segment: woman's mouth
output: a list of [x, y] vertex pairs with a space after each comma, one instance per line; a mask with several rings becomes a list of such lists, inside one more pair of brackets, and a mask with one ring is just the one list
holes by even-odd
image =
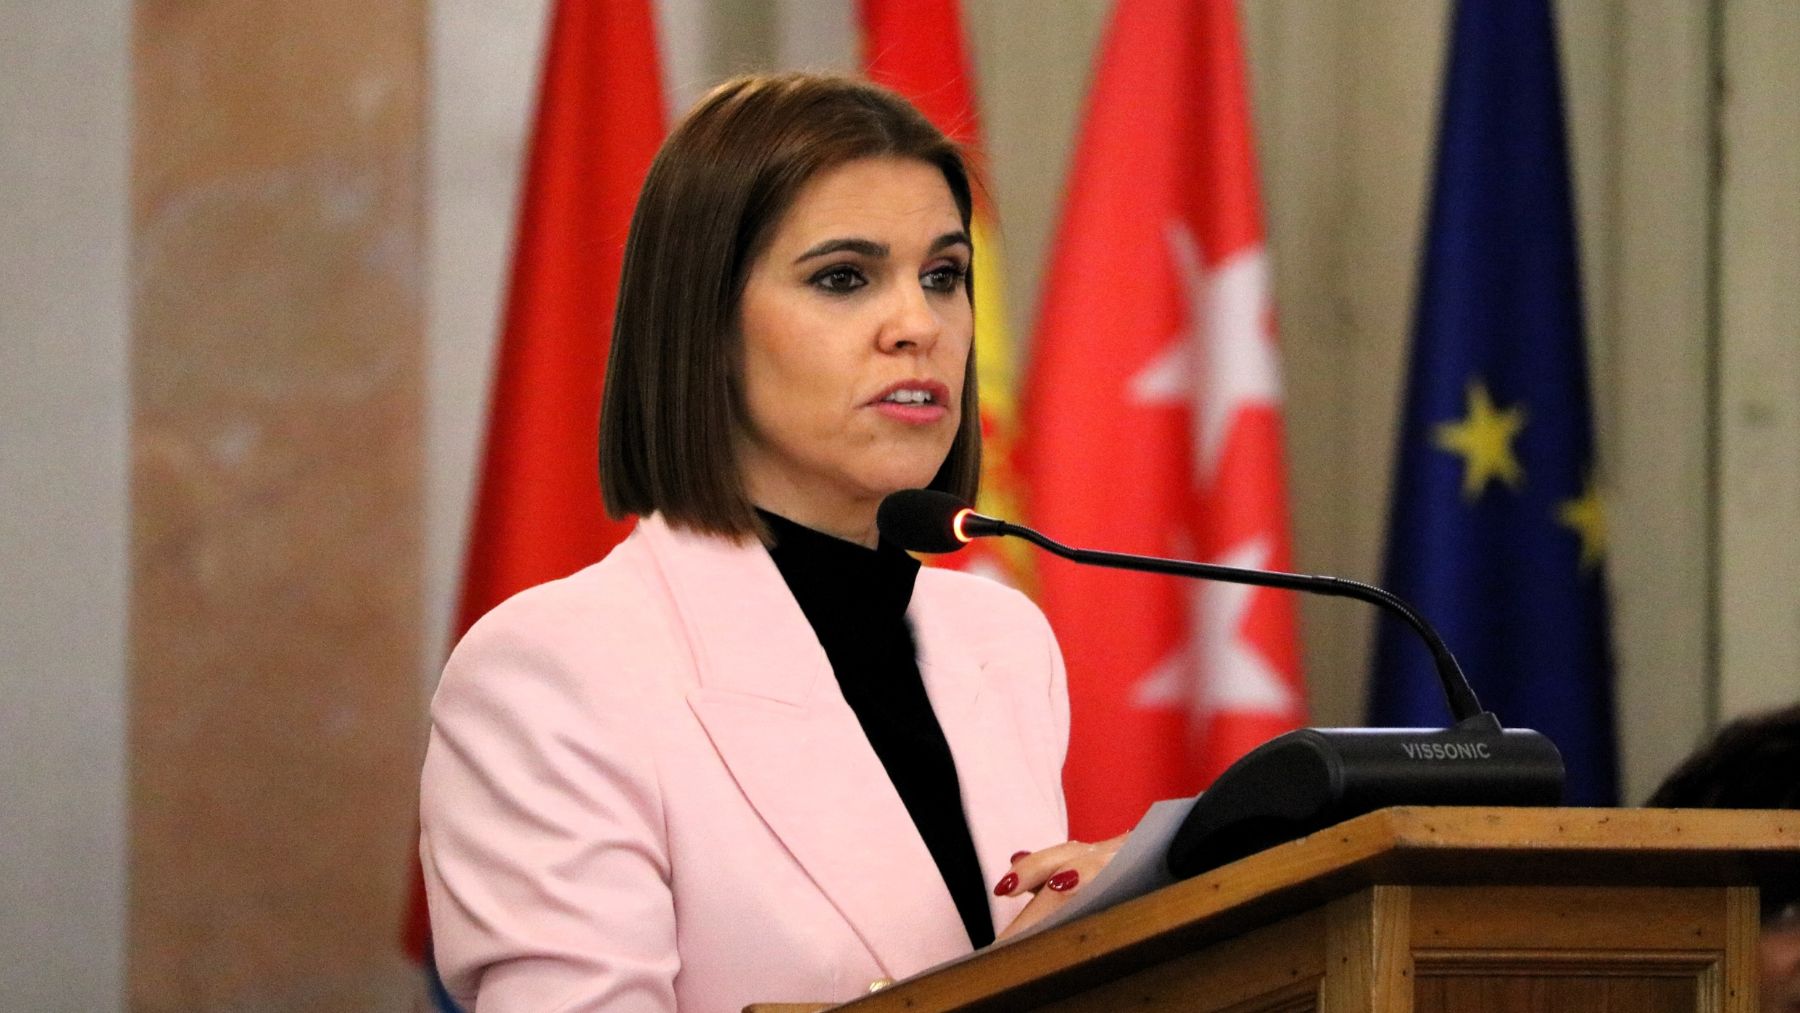
[[901, 422], [917, 425], [929, 424], [942, 420], [949, 412], [949, 391], [943, 383], [927, 380], [909, 380], [892, 385], [867, 405], [886, 417]]

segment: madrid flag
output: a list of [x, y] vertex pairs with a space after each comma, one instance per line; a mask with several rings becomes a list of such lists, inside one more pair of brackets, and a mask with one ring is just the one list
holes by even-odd
[[[966, 53], [959, 0], [859, 0], [858, 13], [865, 70], [871, 79], [906, 96], [943, 132], [961, 145], [978, 179], [984, 175], [981, 135], [973, 75]], [[992, 516], [1020, 517], [1019, 487], [1013, 449], [1017, 422], [1014, 354], [1002, 299], [1002, 267], [994, 210], [984, 186], [977, 182], [971, 231], [974, 247], [972, 288], [975, 302], [976, 350], [984, 450], [979, 508]], [[988, 540], [954, 555], [935, 557], [931, 561], [984, 573], [1023, 589], [1031, 586], [1029, 548], [1019, 542]]]
[[[631, 527], [605, 517], [597, 479], [597, 427], [604, 371], [626, 235], [638, 192], [664, 133], [664, 110], [650, 0], [562, 0], [553, 9], [524, 189], [517, 242], [462, 591], [453, 633], [458, 638], [484, 613], [520, 590], [573, 572], [601, 558]], [[423, 894], [415, 875], [415, 897], [404, 943], [415, 958], [429, 959]]]
[[[1291, 568], [1282, 447], [1281, 397], [1240, 42], [1233, 0], [1122, 0], [1114, 10], [1093, 84], [1042, 299], [1025, 402], [1022, 458], [1033, 522], [1053, 538], [1084, 546], [1281, 570]], [[1152, 800], [1194, 793], [1255, 744], [1302, 724], [1306, 715], [1293, 600], [1283, 591], [1102, 570], [1046, 558], [1037, 565], [1041, 601], [1062, 642], [1069, 668], [1074, 726], [1065, 776], [1073, 834], [1093, 840], [1127, 830]]]

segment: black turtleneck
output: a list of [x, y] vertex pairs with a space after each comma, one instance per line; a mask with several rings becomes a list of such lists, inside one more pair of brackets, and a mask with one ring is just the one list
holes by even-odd
[[873, 550], [807, 528], [765, 511], [758, 511], [775, 538], [769, 553], [820, 641], [842, 691], [905, 806], [949, 889], [973, 946], [979, 948], [995, 940], [985, 887], [963, 810], [956, 766], [924, 687], [906, 614], [920, 563], [885, 540]]

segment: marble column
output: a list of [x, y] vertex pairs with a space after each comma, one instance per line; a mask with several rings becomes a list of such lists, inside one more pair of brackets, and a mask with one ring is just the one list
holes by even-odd
[[424, 7], [422, 0], [248, 4], [226, 0], [140, 0], [135, 7], [133, 216], [133, 511], [130, 992], [135, 1011], [405, 1009], [414, 978], [396, 943], [406, 889], [421, 731], [419, 620], [423, 345], [421, 311]]

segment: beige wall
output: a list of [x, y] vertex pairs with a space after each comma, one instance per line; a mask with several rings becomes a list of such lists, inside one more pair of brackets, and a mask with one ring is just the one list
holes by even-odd
[[1770, 706], [1800, 698], [1800, 596], [1793, 576], [1800, 571], [1800, 242], [1800, 73], [1800, 4], [1766, 2], [1725, 4], [1718, 29], [1723, 61], [1719, 146], [1718, 269], [1717, 458], [1721, 708], [1728, 713]]
[[125, 976], [127, 628], [128, 252], [129, 4], [83, 0], [66, 4], [0, 4], [0, 1010], [99, 1011], [121, 1009]]

